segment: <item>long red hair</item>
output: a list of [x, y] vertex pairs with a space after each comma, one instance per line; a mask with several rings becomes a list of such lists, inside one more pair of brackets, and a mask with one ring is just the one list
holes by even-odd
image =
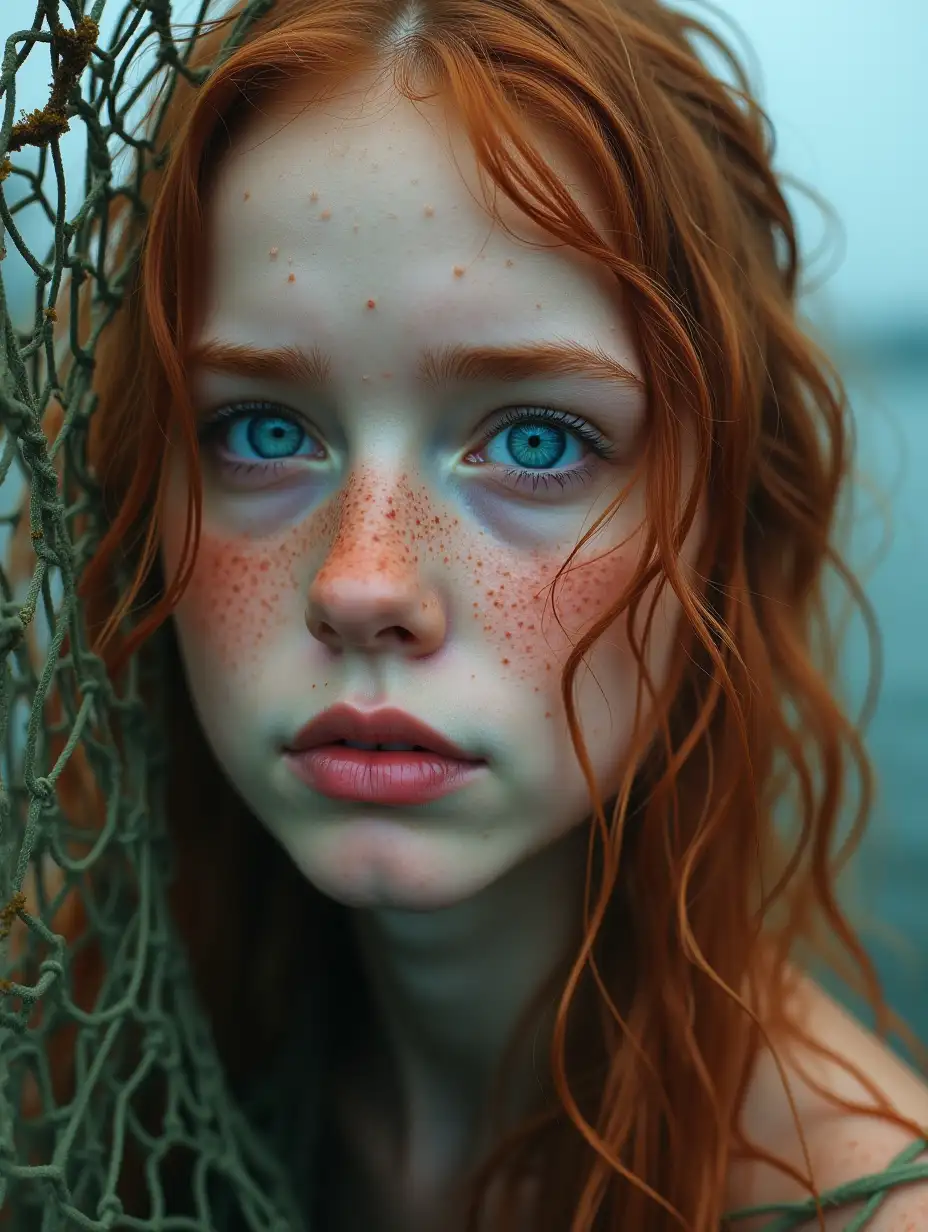
[[[101, 541], [80, 582], [86, 622], [113, 681], [157, 646], [168, 664], [160, 701], [169, 711], [168, 822], [176, 865], [170, 900], [227, 1075], [240, 1082], [286, 1033], [290, 986], [304, 968], [307, 937], [322, 951], [338, 943], [317, 925], [322, 905], [229, 788], [197, 729], [168, 620], [190, 577], [200, 525], [201, 485], [191, 488], [187, 547], [176, 577], [161, 578], [158, 551], [166, 439], [175, 440], [198, 477], [196, 436], [184, 360], [203, 307], [204, 194], [238, 117], [273, 89], [298, 76], [324, 85], [379, 62], [390, 63], [398, 91], [415, 100], [442, 91], [458, 109], [488, 178], [547, 233], [611, 269], [627, 298], [650, 398], [643, 464], [649, 541], [628, 591], [578, 640], [561, 683], [574, 747], [588, 782], [593, 816], [585, 940], [559, 985], [549, 1107], [504, 1142], [471, 1187], [473, 1228], [491, 1180], [531, 1174], [539, 1185], [531, 1225], [537, 1232], [683, 1228], [717, 1232], [732, 1149], [765, 1159], [738, 1134], [738, 1116], [757, 1049], [800, 1029], [785, 1016], [795, 967], [833, 941], [831, 956], [868, 996], [883, 1032], [890, 1021], [874, 970], [836, 898], [836, 872], [860, 838], [871, 798], [871, 773], [858, 729], [841, 707], [831, 676], [835, 647], [825, 588], [829, 578], [843, 583], [873, 629], [867, 602], [833, 543], [838, 503], [851, 468], [851, 426], [840, 376], [797, 321], [797, 244], [793, 220], [771, 165], [772, 135], [734, 55], [705, 27], [650, 0], [299, 0], [279, 0], [247, 30], [242, 45], [198, 86], [179, 77], [159, 133], [170, 154], [140, 185], [148, 220], [121, 201], [112, 209], [122, 253], [144, 237], [122, 304], [98, 341], [89, 453], [107, 517]], [[654, 723], [639, 732], [626, 780], [608, 811], [594, 779], [573, 700], [573, 677], [598, 636], [625, 611]], [[584, 158], [607, 209], [599, 227], [586, 217], [537, 152], [526, 117], [554, 124]], [[666, 682], [651, 681], [645, 663], [650, 583], [679, 597], [685, 628]], [[700, 500], [708, 514], [695, 585], [677, 561]], [[89, 1007], [104, 975], [89, 948], [75, 967], [75, 1001]], [[694, 487], [681, 491], [682, 411], [695, 429], [699, 462]], [[198, 42], [190, 67], [211, 65], [228, 28], [224, 20]], [[61, 799], [92, 814], [102, 800], [64, 773]], [[697, 55], [701, 38], [726, 56], [735, 84], [723, 84]], [[58, 931], [74, 937], [87, 927], [79, 901]], [[73, 1058], [72, 1037], [54, 1053], [60, 1085]], [[852, 836], [839, 846], [839, 822], [854, 803]], [[494, 1228], [515, 1226], [504, 1202]], [[238, 1005], [253, 1006], [244, 1035]]]

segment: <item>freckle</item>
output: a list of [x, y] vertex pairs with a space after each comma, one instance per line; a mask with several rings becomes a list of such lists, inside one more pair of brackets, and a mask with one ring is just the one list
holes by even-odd
[[374, 309], [376, 306], [376, 302], [373, 298], [369, 298], [367, 302], [367, 309]]
[[536, 302], [536, 306], [535, 304], [536, 309], [540, 309], [542, 308], [542, 304], [540, 302]]
[[507, 268], [509, 268], [513, 267], [514, 263], [515, 262], [511, 259], [507, 259], [505, 263]]
[[293, 283], [297, 280], [295, 274], [291, 273], [288, 276], [288, 283]]
[[275, 246], [270, 249], [268, 254], [270, 258], [274, 259], [278, 257], [279, 252], [279, 248]]
[[319, 195], [317, 191], [313, 190], [310, 194], [309, 198], [311, 202], [317, 202], [319, 198]]
[[250, 199], [250, 192], [246, 190], [243, 194], [243, 200], [246, 201]]
[[509, 660], [508, 658], [505, 658], [501, 661], [503, 665], [508, 665], [510, 661]]
[[547, 719], [551, 718], [551, 712], [546, 712], [545, 714], [545, 718]]
[[325, 209], [319, 215], [320, 219], [324, 221], [328, 221], [331, 217], [331, 209]]
[[423, 212], [426, 217], [430, 217], [434, 216], [434, 207], [428, 204], [424, 206]]
[[465, 267], [456, 264], [453, 268], [454, 277], [459, 278], [463, 276], [465, 272]]

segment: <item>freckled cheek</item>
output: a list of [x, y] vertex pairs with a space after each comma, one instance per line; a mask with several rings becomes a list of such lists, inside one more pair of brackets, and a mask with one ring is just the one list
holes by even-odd
[[[202, 529], [196, 561], [188, 586], [176, 610], [176, 618], [187, 649], [208, 657], [211, 666], [221, 670], [241, 672], [258, 664], [269, 642], [293, 619], [293, 612], [299, 609], [298, 589], [295, 584], [292, 554], [287, 544], [263, 541], [260, 545], [242, 537], [223, 538]], [[179, 561], [182, 538], [165, 533], [164, 561], [170, 577]]]
[[483, 599], [473, 602], [473, 619], [481, 621], [481, 633], [497, 648], [501, 667], [519, 678], [534, 683], [537, 689], [550, 683], [559, 691], [560, 672], [579, 636], [613, 605], [628, 583], [636, 563], [633, 554], [620, 550], [571, 567], [552, 590], [552, 581], [568, 552], [566, 548], [562, 555], [527, 569], [523, 560], [518, 571], [500, 559], [478, 575], [478, 591]]

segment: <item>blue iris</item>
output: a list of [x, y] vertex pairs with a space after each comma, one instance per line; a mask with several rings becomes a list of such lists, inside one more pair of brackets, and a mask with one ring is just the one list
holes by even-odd
[[560, 428], [535, 421], [517, 425], [510, 429], [508, 435], [508, 447], [520, 466], [527, 467], [548, 467], [558, 462], [563, 455], [567, 444], [565, 432]]
[[266, 458], [279, 458], [291, 456], [299, 447], [305, 433], [303, 428], [287, 419], [262, 416], [253, 416], [244, 421], [249, 446], [260, 456]]

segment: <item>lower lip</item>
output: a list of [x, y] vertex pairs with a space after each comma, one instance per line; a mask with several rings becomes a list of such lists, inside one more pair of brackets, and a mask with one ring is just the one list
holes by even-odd
[[288, 752], [287, 759], [295, 774], [308, 786], [329, 798], [387, 805], [417, 805], [442, 797], [466, 786], [486, 763], [459, 760], [428, 752], [378, 752], [331, 744], [316, 747], [302, 752]]

